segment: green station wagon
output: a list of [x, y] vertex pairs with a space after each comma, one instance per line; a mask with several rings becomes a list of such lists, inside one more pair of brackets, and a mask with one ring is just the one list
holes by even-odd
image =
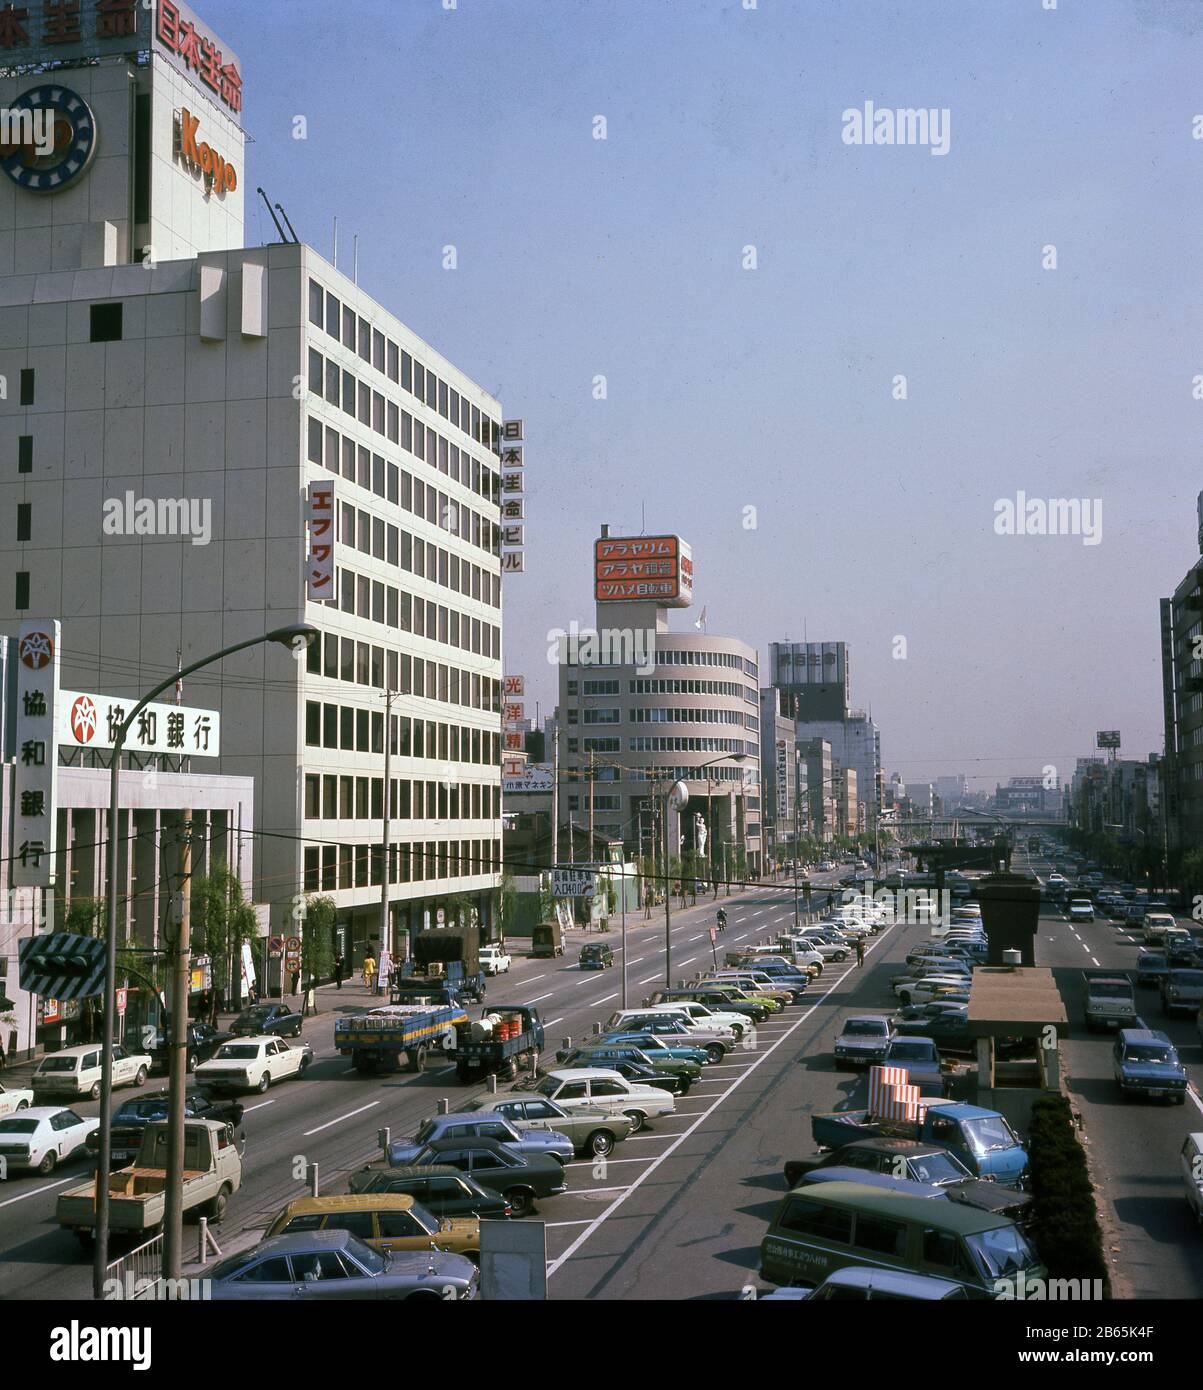
[[1011, 1220], [963, 1205], [886, 1192], [860, 1183], [831, 1182], [819, 1193], [808, 1187], [792, 1191], [782, 1200], [761, 1243], [761, 1278], [778, 1285], [818, 1285], [833, 1271], [854, 1266], [897, 1270], [939, 1278], [960, 1284], [970, 1298], [995, 1298], [1022, 1273], [1027, 1280], [1044, 1279], [1046, 1272], [1032, 1248]]

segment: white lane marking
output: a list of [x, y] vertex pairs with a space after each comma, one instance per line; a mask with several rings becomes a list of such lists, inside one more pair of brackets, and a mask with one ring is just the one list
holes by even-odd
[[[276, 1103], [275, 1098], [263, 1101], [251, 1106], [244, 1108], [244, 1113], [250, 1113], [254, 1111]], [[357, 1069], [351, 1068], [352, 1072]]]
[[1192, 1101], [1201, 1112], [1203, 1112], [1203, 1100], [1201, 1100], [1196, 1087], [1191, 1083], [1188, 1087], [1187, 1092]]
[[590, 1218], [571, 1221], [549, 1222], [543, 1224], [549, 1229], [559, 1227], [585, 1225], [589, 1224]]
[[373, 1101], [353, 1111], [336, 1118], [314, 1129], [304, 1132], [303, 1137], [309, 1137], [379, 1105], [381, 1101]]
[[707, 934], [703, 933], [688, 938], [689, 943], [690, 942], [702, 939]]
[[[610, 1156], [606, 1156], [605, 1161], [608, 1167], [620, 1163], [640, 1163], [653, 1161], [645, 1158], [628, 1158], [616, 1159]], [[597, 1159], [591, 1159], [571, 1162], [565, 1166], [569, 1168], [588, 1167], [592, 1168], [596, 1165]]]
[[599, 1004], [619, 998], [619, 992], [615, 992], [593, 1002]]
[[561, 1016], [553, 1020], [549, 1020], [545, 1026], [550, 1027], [562, 1021], [564, 1016]]
[[629, 965], [639, 963], [647, 958], [644, 957], [636, 957], [626, 963]]
[[661, 972], [658, 971], [652, 975], [636, 982], [638, 983], [647, 983], [660, 977]]
[[[790, 1029], [771, 1045], [743, 1075], [735, 1080], [727, 1090], [716, 1098], [711, 1106], [700, 1114], [693, 1124], [680, 1134], [668, 1148], [652, 1162], [620, 1197], [616, 1198], [566, 1250], [554, 1261], [549, 1263], [547, 1273], [551, 1275], [558, 1271], [605, 1221], [618, 1210], [630, 1194], [639, 1188], [656, 1170], [700, 1125], [702, 1119], [711, 1114], [760, 1064], [768, 1059], [786, 1039], [814, 1013], [820, 1002], [828, 998], [853, 971], [854, 967], [848, 970], [826, 990], [814, 1004], [797, 1018]], [[888, 928], [881, 940], [890, 933]]]
[[29, 1191], [0, 1203], [1, 1208], [40, 1194], [50, 1191], [57, 1187], [76, 1180], [76, 1179], [68, 1177]]
[[1094, 966], [1099, 966], [1098, 960], [1091, 955], [1091, 961]]
[[528, 1003], [532, 1004], [551, 997], [555, 993], [552, 991], [540, 996], [537, 996], [527, 1001]]

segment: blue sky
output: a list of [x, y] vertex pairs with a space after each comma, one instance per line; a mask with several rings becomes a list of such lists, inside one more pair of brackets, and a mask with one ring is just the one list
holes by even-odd
[[[359, 282], [527, 422], [527, 573], [507, 581], [507, 671], [524, 671], [545, 713], [555, 697], [547, 630], [592, 619], [590, 545], [602, 521], [620, 533], [679, 531], [694, 547], [697, 605], [674, 628], [708, 608], [709, 631], [735, 633], [766, 651], [772, 639], [847, 640], [852, 650], [853, 704], [874, 709], [887, 771], [915, 777], [965, 770], [979, 788], [1090, 752], [1096, 728], [1121, 728], [1129, 756], [1161, 750], [1158, 606], [1195, 558], [1196, 435], [1203, 407], [1190, 393], [1203, 353], [1191, 336], [1199, 321], [1203, 142], [1192, 139], [1203, 10], [1191, 0], [979, 0], [896, 4], [815, 0], [589, 0], [370, 0], [201, 0], [198, 10], [244, 61], [249, 191], [261, 182], [286, 207], [299, 235], [327, 254], [337, 213], [342, 268], [359, 233]], [[951, 149], [844, 145], [841, 112], [864, 105], [949, 109]], [[994, 502], [1027, 496], [1102, 499], [1103, 539], [995, 535]], [[248, 195], [247, 242], [274, 236]], [[458, 270], [441, 268], [445, 244], [457, 247]], [[308, 140], [290, 138], [297, 114], [308, 118]], [[1045, 245], [1057, 246], [1058, 269], [1041, 269]], [[907, 401], [891, 398], [897, 374], [907, 376]], [[758, 269], [742, 269], [743, 247], [755, 246]], [[607, 140], [593, 139], [594, 116], [606, 116]], [[893, 659], [895, 635], [907, 637], [907, 659]]]

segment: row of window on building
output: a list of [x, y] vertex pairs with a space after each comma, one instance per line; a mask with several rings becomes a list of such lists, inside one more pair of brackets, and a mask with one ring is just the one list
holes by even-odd
[[501, 681], [481, 674], [431, 661], [329, 632], [319, 633], [307, 651], [307, 670], [311, 673], [367, 686], [497, 713], [501, 712]]
[[493, 556], [500, 555], [501, 531], [498, 525], [462, 502], [458, 502], [412, 473], [337, 431], [318, 417], [311, 415], [308, 422], [307, 458], [311, 462], [440, 527]]
[[[587, 725], [598, 725], [632, 723], [716, 723], [733, 724], [757, 731], [760, 723], [756, 717], [734, 710], [707, 708], [661, 707], [638, 707], [624, 712], [615, 706], [580, 710], [579, 723]], [[566, 710], [568, 726], [578, 723], [578, 710]]]
[[[501, 813], [501, 790], [498, 784], [466, 783], [390, 777], [390, 820], [499, 820]], [[305, 815], [306, 819], [339, 820], [381, 820], [383, 816], [383, 778], [324, 774], [305, 774]]]
[[398, 630], [419, 636], [494, 660], [500, 660], [501, 635], [499, 626], [410, 594], [395, 587], [340, 566], [337, 572], [340, 611]]
[[[390, 845], [389, 883], [403, 883], [497, 874], [501, 866], [501, 848], [499, 839], [462, 839], [398, 843]], [[304, 890], [307, 894], [382, 885], [384, 857], [381, 844], [306, 846], [304, 852]]]
[[[439, 721], [425, 720], [410, 716], [393, 715], [393, 752], [402, 757], [437, 759], [453, 763], [499, 766], [501, 757], [500, 733]], [[384, 712], [325, 702], [306, 700], [306, 746], [372, 754], [384, 754]]]
[[[756, 662], [744, 659], [735, 654], [715, 651], [704, 651], [693, 649], [668, 649], [657, 647], [653, 655], [656, 666], [675, 665], [700, 665], [719, 666], [742, 671], [755, 683], [758, 679], [758, 667]], [[628, 665], [631, 663], [598, 662], [590, 661], [584, 664], [594, 667]], [[567, 661], [566, 665], [575, 666], [577, 662]]]

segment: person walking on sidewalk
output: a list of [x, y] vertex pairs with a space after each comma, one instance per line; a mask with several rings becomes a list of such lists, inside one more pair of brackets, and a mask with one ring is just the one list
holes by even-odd
[[865, 954], [864, 938], [858, 937], [856, 941], [856, 951], [858, 967], [863, 967]]
[[369, 951], [364, 960], [363, 965], [363, 981], [365, 986], [368, 990], [372, 989], [376, 968], [376, 964], [375, 960]]
[[336, 989], [341, 990], [342, 979], [345, 967], [345, 959], [340, 951], [335, 957], [333, 966]]
[[301, 975], [301, 971], [299, 965], [291, 971], [291, 993], [295, 995], [299, 995], [299, 986]]

